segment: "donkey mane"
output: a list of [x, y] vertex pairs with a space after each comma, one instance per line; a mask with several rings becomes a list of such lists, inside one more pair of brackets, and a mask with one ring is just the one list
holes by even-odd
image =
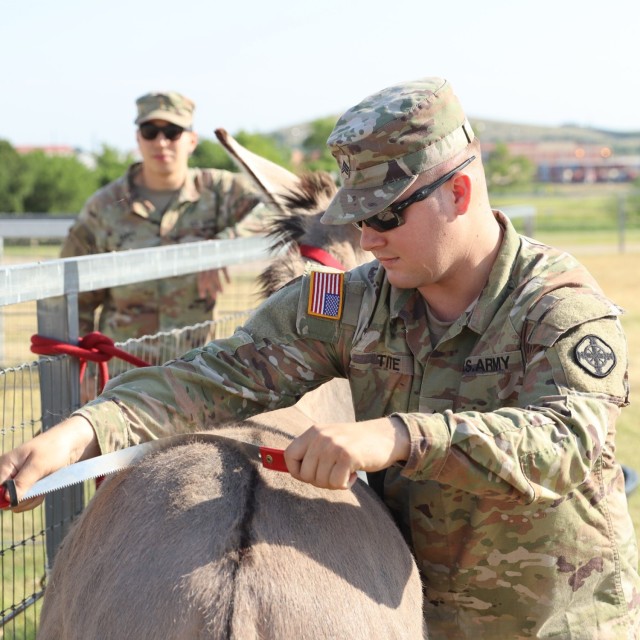
[[304, 244], [322, 248], [349, 269], [372, 257], [360, 249], [357, 233], [350, 225], [323, 225], [320, 220], [324, 211], [338, 190], [330, 173], [319, 171], [300, 175], [298, 185], [279, 194], [279, 199], [286, 208], [287, 213], [276, 215], [271, 219], [267, 237], [272, 240], [271, 249], [272, 253], [283, 252], [279, 259], [273, 261], [258, 277], [259, 293], [266, 298], [293, 279], [304, 273], [308, 259], [300, 254], [300, 245]]
[[312, 218], [324, 209], [337, 190], [334, 182], [329, 174], [324, 172], [302, 174], [298, 189], [290, 189], [281, 195], [281, 199], [287, 208], [289, 213], [276, 215], [272, 221], [271, 228], [266, 235], [273, 239], [272, 250], [278, 250], [293, 242], [298, 242], [308, 231], [311, 226]]
[[318, 171], [313, 173], [306, 173], [300, 176], [300, 186], [298, 190], [290, 189], [283, 197], [287, 204], [290, 210], [317, 211], [324, 209], [328, 203], [337, 192], [337, 188], [333, 179], [329, 173], [322, 171]]

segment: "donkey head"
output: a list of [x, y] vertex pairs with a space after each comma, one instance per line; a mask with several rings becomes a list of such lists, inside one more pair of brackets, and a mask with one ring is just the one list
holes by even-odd
[[338, 189], [330, 173], [319, 171], [298, 176], [262, 157], [252, 153], [243, 147], [222, 129], [217, 129], [216, 134], [222, 145], [263, 194], [264, 199], [276, 213], [269, 223], [267, 234], [273, 241], [271, 247], [274, 252], [283, 253], [259, 277], [261, 291], [266, 297], [294, 278], [304, 273], [307, 263], [312, 261], [347, 270], [374, 258], [370, 253], [362, 250], [360, 246], [360, 232], [351, 225], [323, 225], [319, 219]]

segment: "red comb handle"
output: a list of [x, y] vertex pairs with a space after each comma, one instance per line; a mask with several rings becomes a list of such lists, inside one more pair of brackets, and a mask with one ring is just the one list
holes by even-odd
[[285, 450], [267, 447], [259, 447], [260, 453], [263, 466], [268, 469], [276, 471], [289, 472], [284, 458], [284, 451]]

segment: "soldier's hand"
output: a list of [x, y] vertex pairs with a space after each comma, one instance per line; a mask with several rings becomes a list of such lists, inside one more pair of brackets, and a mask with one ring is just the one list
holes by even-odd
[[[80, 416], [74, 416], [44, 432], [0, 457], [0, 484], [13, 477], [18, 497], [22, 495], [38, 480], [63, 467], [79, 460], [99, 455], [100, 451], [95, 433], [89, 422]], [[15, 512], [25, 511], [33, 508], [42, 502], [43, 497], [41, 496], [21, 503], [11, 509]], [[4, 500], [11, 500], [7, 490], [2, 486]]]
[[340, 423], [321, 425], [315, 425], [296, 438], [285, 450], [285, 458], [289, 471], [293, 477], [322, 488], [339, 489], [346, 489], [354, 484], [357, 470], [372, 472], [387, 468], [395, 462], [407, 459], [410, 451], [410, 441], [408, 429], [399, 418], [393, 417], [353, 423]]
[[197, 273], [197, 279], [198, 293], [200, 298], [214, 301], [219, 293], [224, 291], [223, 278], [227, 285], [231, 281], [226, 267], [204, 271]]

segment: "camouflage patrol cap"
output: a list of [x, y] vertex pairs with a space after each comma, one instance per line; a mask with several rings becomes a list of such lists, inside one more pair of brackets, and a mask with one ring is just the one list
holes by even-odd
[[153, 92], [145, 95], [137, 99], [136, 102], [138, 113], [135, 123], [140, 124], [147, 121], [155, 119], [165, 120], [169, 122], [188, 129], [192, 127], [193, 112], [195, 108], [195, 104], [188, 98], [176, 92]]
[[339, 120], [329, 138], [327, 144], [338, 163], [342, 185], [323, 216], [321, 222], [329, 224], [343, 224], [362, 220], [381, 212], [396, 200], [417, 178], [419, 174], [449, 159], [464, 149], [474, 138], [474, 133], [447, 79], [428, 77], [392, 86], [368, 97], [347, 111]]

